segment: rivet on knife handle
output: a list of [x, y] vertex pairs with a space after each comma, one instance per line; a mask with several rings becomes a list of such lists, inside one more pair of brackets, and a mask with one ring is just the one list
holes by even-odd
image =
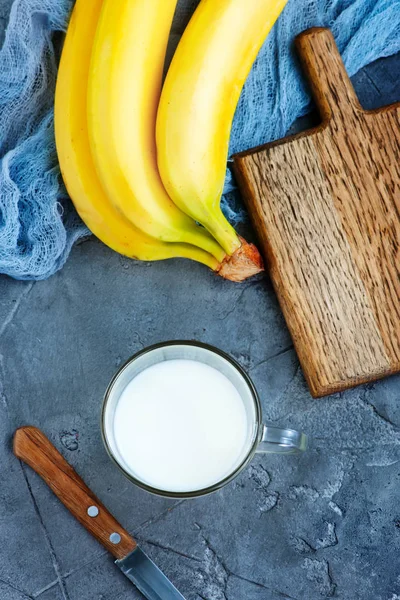
[[135, 541], [122, 527], [90, 490], [79, 476], [40, 430], [34, 427], [29, 426], [18, 429], [15, 434], [13, 446], [14, 454], [40, 475], [65, 506], [94, 537], [117, 559], [122, 559], [135, 549], [137, 545]]

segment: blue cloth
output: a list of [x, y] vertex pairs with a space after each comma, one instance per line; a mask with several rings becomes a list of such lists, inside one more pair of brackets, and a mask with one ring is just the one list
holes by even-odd
[[[60, 179], [53, 134], [53, 103], [57, 64], [57, 37], [53, 33], [66, 31], [73, 0], [0, 0], [0, 33], [5, 28], [4, 41], [0, 53], [0, 272], [19, 279], [45, 279], [62, 267], [75, 241], [89, 232], [75, 213]], [[400, 50], [400, 0], [289, 0], [288, 4], [262, 49], [244, 89], [234, 121], [231, 142], [231, 153], [284, 136], [296, 118], [306, 113], [309, 108], [310, 99], [293, 51], [293, 38], [301, 31], [312, 26], [328, 26], [332, 29], [350, 75], [377, 58], [394, 54]], [[176, 27], [183, 26], [193, 2], [189, 0], [181, 0], [178, 6]], [[228, 173], [226, 184], [226, 193], [233, 187]], [[239, 216], [228, 210], [233, 221]]]

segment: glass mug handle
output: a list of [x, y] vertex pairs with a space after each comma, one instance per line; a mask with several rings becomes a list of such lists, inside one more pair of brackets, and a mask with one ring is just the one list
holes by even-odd
[[292, 454], [301, 452], [307, 449], [308, 437], [303, 433], [290, 429], [279, 428], [267, 425], [263, 425], [262, 430], [262, 435], [256, 451], [258, 453], [273, 453]]

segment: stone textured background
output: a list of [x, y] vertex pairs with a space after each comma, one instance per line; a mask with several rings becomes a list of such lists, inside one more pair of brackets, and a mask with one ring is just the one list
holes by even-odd
[[[142, 597], [114, 566], [110, 557], [96, 544], [31, 470], [18, 462], [11, 453], [11, 436], [16, 427], [29, 423], [41, 427], [100, 498], [190, 600], [319, 600], [332, 597], [344, 600], [400, 600], [400, 376], [320, 400], [311, 399], [274, 294], [267, 276], [238, 286], [221, 280], [199, 265], [181, 260], [155, 264], [132, 262], [111, 252], [93, 238], [75, 248], [65, 268], [48, 281], [31, 284], [0, 278], [0, 600], [131, 600]], [[302, 429], [314, 438], [310, 450], [301, 457], [258, 456], [240, 478], [216, 494], [196, 500], [175, 502], [149, 495], [130, 484], [113, 466], [102, 447], [99, 426], [100, 406], [105, 387], [118, 366], [141, 347], [160, 341], [179, 338], [201, 340], [218, 346], [233, 355], [249, 371], [261, 395], [266, 421]], [[399, 100], [400, 56], [374, 63], [353, 79], [364, 106], [372, 107]]]

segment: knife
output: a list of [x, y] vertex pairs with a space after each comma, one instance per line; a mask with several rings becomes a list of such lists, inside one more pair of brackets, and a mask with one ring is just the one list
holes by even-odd
[[78, 520], [116, 559], [115, 563], [123, 573], [139, 590], [149, 600], [186, 600], [153, 562], [138, 546], [136, 541], [129, 535], [96, 497], [75, 471], [40, 430], [31, 426], [18, 428], [14, 435], [13, 450], [15, 455], [40, 475], [65, 506]]

